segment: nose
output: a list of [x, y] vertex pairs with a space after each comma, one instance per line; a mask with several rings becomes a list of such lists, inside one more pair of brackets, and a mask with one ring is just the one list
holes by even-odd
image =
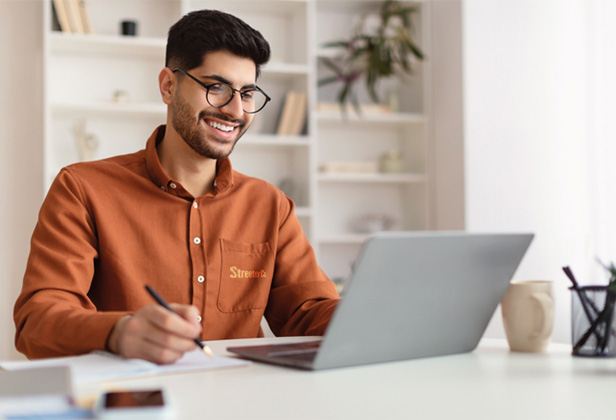
[[221, 112], [225, 113], [235, 118], [239, 118], [243, 117], [244, 113], [242, 101], [240, 93], [235, 92], [235, 94], [229, 103], [220, 108]]

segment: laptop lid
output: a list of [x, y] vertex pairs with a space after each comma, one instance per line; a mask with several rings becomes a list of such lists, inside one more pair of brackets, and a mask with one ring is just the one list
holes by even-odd
[[375, 234], [364, 243], [342, 301], [338, 305], [324, 337], [312, 368], [322, 369], [468, 352], [476, 347], [505, 292], [513, 275], [533, 238], [533, 234], [471, 234], [460, 232], [388, 232]]
[[469, 352], [476, 347], [524, 254], [533, 238], [533, 234], [469, 234], [461, 232], [389, 232], [372, 235], [362, 246], [352, 274], [318, 349], [313, 343], [275, 344], [227, 348], [232, 352], [254, 360], [282, 365], [315, 370]]

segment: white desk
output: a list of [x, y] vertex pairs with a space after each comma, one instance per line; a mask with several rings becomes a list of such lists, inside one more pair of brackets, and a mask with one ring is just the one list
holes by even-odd
[[[572, 358], [570, 345], [552, 344], [548, 352], [541, 354], [510, 353], [505, 341], [484, 339], [476, 351], [466, 354], [315, 372], [302, 371], [256, 363], [245, 367], [113, 382], [105, 385], [120, 388], [131, 388], [165, 386], [170, 393], [179, 419], [311, 419], [587, 419], [616, 419], [616, 359]], [[231, 340], [208, 343], [217, 354], [225, 354], [226, 346], [253, 344], [258, 340]], [[78, 390], [78, 395], [91, 393], [92, 389]], [[260, 339], [270, 341], [281, 339]]]

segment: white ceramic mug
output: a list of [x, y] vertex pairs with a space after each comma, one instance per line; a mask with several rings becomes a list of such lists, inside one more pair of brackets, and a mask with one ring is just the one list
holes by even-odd
[[529, 280], [531, 281], [512, 281], [501, 303], [502, 317], [509, 346], [512, 351], [529, 352], [540, 352], [546, 350], [552, 333], [554, 321], [554, 308], [553, 285], [552, 281]]

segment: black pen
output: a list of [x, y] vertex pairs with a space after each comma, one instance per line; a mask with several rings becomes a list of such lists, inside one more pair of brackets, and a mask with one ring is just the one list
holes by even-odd
[[[147, 291], [156, 301], [159, 304], [168, 310], [176, 314], [177, 314], [168, 304], [153, 288], [147, 285], [145, 287]], [[198, 338], [194, 338], [195, 343], [202, 349], [204, 353], [210, 357], [214, 357], [214, 353], [208, 346], [203, 344]]]

